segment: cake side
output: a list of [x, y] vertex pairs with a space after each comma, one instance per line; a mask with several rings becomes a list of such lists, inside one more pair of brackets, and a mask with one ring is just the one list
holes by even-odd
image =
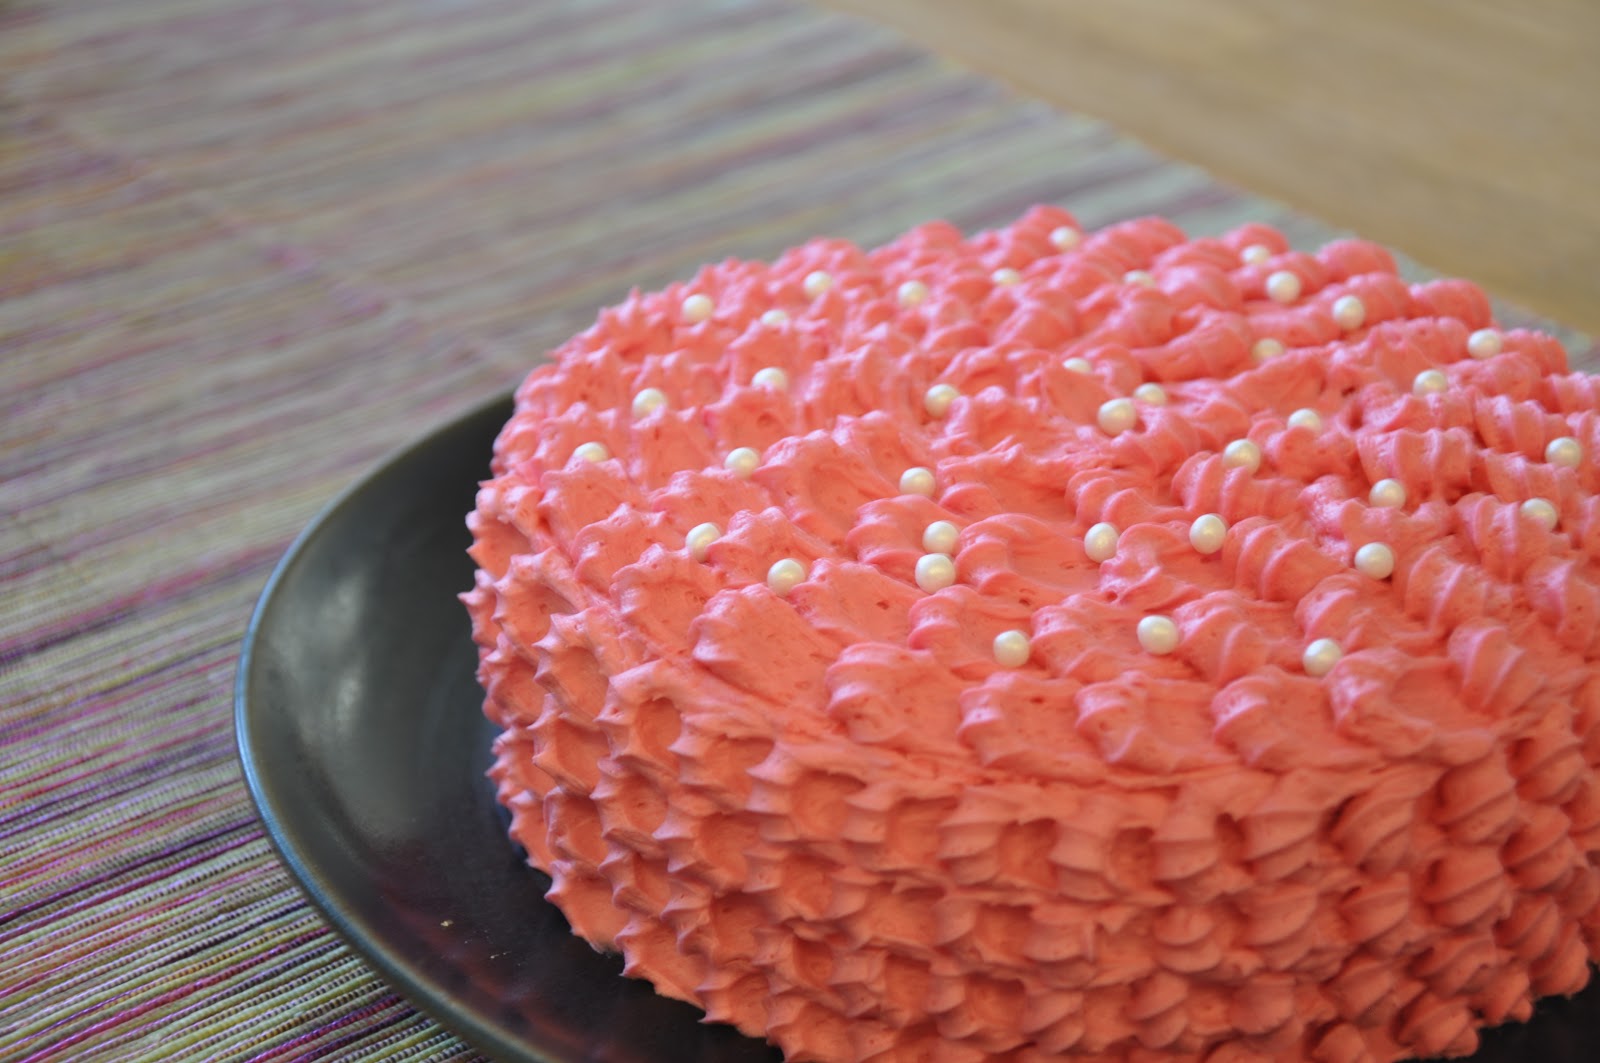
[[626, 956], [629, 971], [802, 1059], [1382, 1059], [1471, 1051], [1478, 1027], [1528, 1015], [1532, 997], [1580, 989], [1596, 944], [1597, 749], [1595, 387], [1541, 334], [1494, 330], [1482, 293], [1459, 281], [1407, 286], [1381, 249], [1351, 240], [1305, 256], [1259, 225], [1194, 242], [1155, 219], [1083, 236], [1066, 213], [1040, 207], [1010, 228], [972, 238], [931, 224], [874, 253], [816, 240], [771, 265], [726, 262], [662, 293], [632, 296], [525, 381], [472, 520], [479, 584], [468, 594], [490, 714], [503, 728], [494, 773], [521, 841], [579, 934]]

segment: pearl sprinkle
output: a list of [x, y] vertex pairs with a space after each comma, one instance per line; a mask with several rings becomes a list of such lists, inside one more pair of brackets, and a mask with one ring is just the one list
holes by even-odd
[[789, 316], [784, 310], [774, 308], [763, 313], [759, 320], [764, 327], [773, 328], [781, 326], [789, 321]]
[[1414, 379], [1412, 387], [1413, 394], [1422, 397], [1439, 394], [1447, 389], [1449, 382], [1445, 373], [1437, 369], [1429, 369], [1418, 373]]
[[805, 278], [803, 284], [803, 290], [808, 297], [817, 298], [830, 289], [834, 283], [834, 279], [831, 274], [823, 270], [816, 270], [809, 273]]
[[1031, 640], [1025, 632], [1014, 629], [1002, 632], [994, 638], [992, 647], [994, 658], [999, 665], [1006, 668], [1017, 668], [1025, 664], [1031, 655]]
[[1070, 226], [1062, 226], [1053, 230], [1050, 234], [1050, 240], [1053, 246], [1059, 251], [1069, 250], [1077, 246], [1081, 240], [1081, 233], [1076, 229]]
[[789, 378], [785, 371], [776, 367], [766, 367], [757, 371], [752, 378], [752, 385], [765, 389], [775, 391], [787, 391], [789, 384]]
[[919, 558], [915, 567], [915, 578], [918, 585], [924, 592], [933, 593], [953, 585], [956, 579], [956, 567], [954, 561], [945, 553], [928, 553]]
[[1308, 408], [1303, 408], [1292, 412], [1286, 422], [1290, 428], [1305, 428], [1314, 433], [1322, 431], [1323, 425], [1323, 420], [1317, 412]]
[[684, 320], [692, 324], [704, 322], [712, 316], [715, 310], [715, 305], [712, 299], [704, 294], [696, 293], [685, 298], [681, 305], [681, 312]]
[[1266, 282], [1266, 293], [1271, 300], [1281, 304], [1290, 304], [1300, 297], [1302, 290], [1302, 281], [1298, 275], [1288, 270], [1278, 270], [1269, 275]]
[[1223, 462], [1227, 467], [1247, 469], [1252, 474], [1259, 470], [1263, 458], [1259, 446], [1249, 439], [1239, 439], [1228, 443], [1223, 452]]
[[907, 308], [919, 306], [927, 299], [929, 292], [927, 287], [922, 281], [912, 280], [903, 283], [898, 287], [897, 298], [900, 305]]
[[1097, 417], [1100, 428], [1109, 435], [1117, 435], [1134, 427], [1138, 421], [1138, 411], [1133, 401], [1127, 398], [1118, 398], [1104, 402], [1099, 408]]
[[685, 547], [691, 558], [697, 561], [705, 561], [710, 545], [720, 537], [722, 532], [719, 526], [711, 522], [704, 522], [691, 529], [685, 538]]
[[1177, 625], [1170, 617], [1162, 615], [1149, 615], [1139, 621], [1136, 631], [1138, 640], [1142, 648], [1149, 653], [1162, 656], [1171, 654], [1178, 647], [1181, 637], [1181, 632]]
[[1155, 383], [1146, 383], [1138, 386], [1133, 393], [1133, 397], [1138, 401], [1153, 406], [1164, 406], [1168, 404], [1169, 398], [1165, 390]]
[[1553, 440], [1546, 446], [1545, 455], [1546, 461], [1554, 465], [1565, 467], [1576, 467], [1584, 457], [1581, 445], [1575, 438], [1564, 436]]
[[1272, 256], [1271, 250], [1263, 245], [1256, 244], [1246, 247], [1241, 254], [1241, 259], [1245, 264], [1254, 265], [1265, 264]]
[[780, 597], [785, 597], [796, 587], [805, 580], [808, 574], [806, 566], [795, 558], [785, 558], [774, 563], [769, 569], [766, 582], [769, 588]]
[[1373, 485], [1369, 493], [1369, 501], [1372, 506], [1383, 508], [1398, 508], [1404, 505], [1407, 499], [1407, 492], [1405, 486], [1397, 480], [1390, 478], [1380, 480]]
[[632, 402], [632, 413], [635, 418], [645, 417], [666, 405], [667, 401], [666, 394], [656, 387], [648, 387], [639, 391], [635, 396]]
[[1327, 638], [1319, 638], [1308, 645], [1303, 653], [1302, 662], [1306, 674], [1315, 677], [1326, 676], [1343, 656], [1343, 650], [1335, 640]]
[[1135, 269], [1127, 272], [1122, 277], [1123, 283], [1148, 288], [1153, 288], [1157, 285], [1155, 279], [1148, 271]]
[[1521, 503], [1519, 510], [1523, 516], [1533, 520], [1539, 524], [1547, 531], [1554, 531], [1559, 521], [1559, 512], [1553, 503], [1543, 498], [1532, 498]]
[[1114, 556], [1117, 550], [1120, 532], [1116, 526], [1108, 522], [1099, 522], [1089, 528], [1085, 536], [1084, 543], [1085, 552], [1092, 562], [1104, 562]]
[[1022, 275], [1015, 269], [1008, 267], [1003, 267], [992, 271], [991, 280], [996, 286], [1010, 286], [1019, 283]]
[[936, 521], [927, 525], [922, 538], [922, 546], [928, 553], [949, 555], [954, 553], [959, 537], [959, 530], [956, 525], [948, 521]]
[[925, 497], [932, 497], [935, 489], [935, 476], [931, 469], [924, 467], [913, 467], [906, 470], [902, 475], [899, 482], [899, 489], [902, 494], [919, 495]]
[[724, 462], [724, 467], [741, 479], [748, 479], [760, 465], [760, 454], [752, 448], [746, 447], [741, 447], [735, 449], [728, 454]]
[[1395, 557], [1391, 548], [1384, 543], [1374, 542], [1361, 546], [1354, 555], [1354, 567], [1363, 575], [1375, 580], [1384, 580], [1392, 575], [1395, 565]]
[[1332, 313], [1335, 321], [1344, 331], [1352, 331], [1361, 327], [1366, 319], [1366, 308], [1361, 299], [1353, 295], [1344, 295], [1335, 300], [1332, 306]]
[[1226, 521], [1219, 514], [1209, 513], [1198, 518], [1190, 525], [1189, 538], [1192, 545], [1202, 555], [1213, 555], [1222, 549], [1228, 529]]
[[573, 452], [573, 457], [588, 463], [598, 463], [608, 460], [611, 456], [609, 451], [602, 443], [591, 441], [579, 445]]
[[1284, 344], [1275, 338], [1263, 337], [1255, 342], [1252, 348], [1252, 358], [1257, 364], [1279, 356], [1283, 354], [1285, 350]]
[[960, 393], [956, 388], [949, 384], [940, 383], [928, 388], [924, 396], [924, 408], [931, 417], [942, 418], [947, 414]]
[[1087, 359], [1080, 357], [1073, 357], [1065, 360], [1062, 364], [1064, 369], [1074, 373], [1087, 374], [1092, 371], [1092, 365]]
[[1503, 343], [1501, 335], [1497, 330], [1490, 328], [1475, 330], [1468, 338], [1467, 347], [1468, 353], [1472, 358], [1481, 360], [1490, 358], [1501, 352]]

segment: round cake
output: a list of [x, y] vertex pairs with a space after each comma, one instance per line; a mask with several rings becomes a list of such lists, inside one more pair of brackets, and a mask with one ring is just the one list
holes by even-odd
[[1409, 285], [1379, 246], [1342, 240], [1305, 254], [1263, 225], [1200, 240], [1152, 218], [1087, 233], [1062, 209], [1037, 207], [1011, 226], [970, 237], [936, 222], [874, 251], [816, 239], [769, 264], [729, 261], [608, 310], [525, 379], [470, 518], [478, 581], [467, 595], [489, 715], [502, 729], [493, 774], [520, 841], [576, 932], [667, 994], [780, 1046], [790, 1060], [955, 1063], [1059, 1059], [1354, 1062], [1471, 1053], [1482, 1027], [1529, 1016], [1534, 998], [1581, 989], [1600, 946], [1600, 500], [1600, 389], [1548, 335], [1496, 328], [1482, 291], [1456, 279]]

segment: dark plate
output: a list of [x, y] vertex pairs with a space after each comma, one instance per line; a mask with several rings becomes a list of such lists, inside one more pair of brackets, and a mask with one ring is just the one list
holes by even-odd
[[[724, 1026], [700, 1024], [699, 1011], [656, 995], [646, 983], [621, 976], [621, 963], [573, 937], [561, 914], [541, 896], [548, 883], [507, 841], [506, 822], [485, 776], [494, 729], [483, 717], [466, 614], [454, 596], [472, 584], [464, 520], [511, 402], [501, 397], [398, 454], [328, 507], [295, 542], [272, 576], [252, 619], [240, 664], [236, 712], [240, 755], [252, 796], [276, 848], [312, 901], [358, 952], [414, 1003], [495, 1058], [556, 1063], [583, 1060], [641, 1063], [775, 1063], [777, 1052]], [[1586, 1063], [1600, 1057], [1600, 984], [1569, 1001], [1544, 1001], [1534, 1022], [1490, 1033], [1475, 1060], [1498, 1063]]]
[[493, 1058], [554, 1063], [573, 1061], [775, 1063], [776, 1050], [724, 1026], [701, 1024], [698, 1010], [656, 995], [647, 983], [622, 977], [620, 958], [600, 954], [572, 935], [561, 913], [542, 898], [549, 880], [527, 866], [506, 835], [507, 821], [486, 778], [494, 729], [482, 714], [469, 626], [457, 595], [473, 583], [465, 524], [498, 430], [511, 414], [510, 399], [501, 397], [394, 456], [326, 509], [295, 542], [272, 575], [251, 622], [241, 661], [235, 702], [239, 749], [249, 788], [274, 845], [311, 900], [354, 948], [410, 1000]]

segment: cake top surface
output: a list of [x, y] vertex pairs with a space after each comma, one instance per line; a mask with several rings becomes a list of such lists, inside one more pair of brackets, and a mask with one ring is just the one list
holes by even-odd
[[945, 793], [953, 778], [1002, 799], [1051, 788], [1090, 809], [1099, 794], [1197, 780], [1256, 808], [1275, 776], [1342, 778], [1405, 759], [1464, 765], [1592, 690], [1600, 608], [1597, 389], [1544, 334], [1495, 329], [1484, 294], [1462, 280], [1407, 284], [1380, 247], [1344, 240], [1304, 254], [1264, 225], [1193, 241], [1164, 221], [1142, 219], [1087, 234], [1062, 210], [1038, 207], [1012, 226], [968, 238], [936, 222], [875, 251], [817, 239], [768, 264], [726, 261], [660, 293], [633, 294], [527, 378], [495, 450], [494, 508], [561, 557], [515, 556], [484, 532], [474, 554], [491, 574], [533, 565], [565, 601], [552, 631], [583, 644], [622, 695], [646, 701], [655, 690], [727, 737], [780, 735], [797, 779], [896, 777], [899, 787]]

